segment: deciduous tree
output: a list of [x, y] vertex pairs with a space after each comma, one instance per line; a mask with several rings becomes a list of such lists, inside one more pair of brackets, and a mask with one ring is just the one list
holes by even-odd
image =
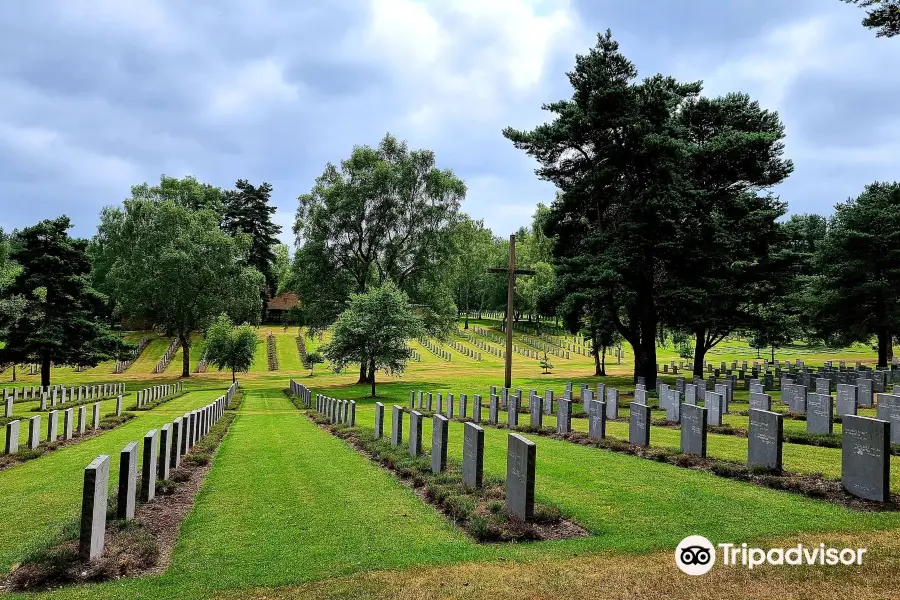
[[206, 360], [220, 370], [227, 368], [231, 370], [233, 383], [236, 380], [236, 372], [247, 372], [252, 364], [255, 352], [259, 343], [259, 339], [253, 328], [247, 323], [240, 326], [235, 326], [227, 315], [222, 314], [216, 320], [205, 332], [206, 348]]

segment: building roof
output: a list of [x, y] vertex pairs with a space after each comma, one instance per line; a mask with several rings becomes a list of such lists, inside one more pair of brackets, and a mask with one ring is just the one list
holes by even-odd
[[267, 310], [289, 310], [299, 305], [299, 297], [294, 293], [290, 292], [286, 292], [268, 300], [267, 305]]

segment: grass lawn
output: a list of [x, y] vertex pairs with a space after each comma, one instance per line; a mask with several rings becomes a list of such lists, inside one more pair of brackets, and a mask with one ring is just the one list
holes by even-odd
[[[447, 579], [446, 595], [457, 597], [624, 597], [624, 589], [645, 591], [642, 597], [686, 597], [682, 576], [671, 563], [671, 550], [685, 535], [704, 534], [714, 542], [809, 539], [818, 542], [849, 536], [881, 558], [881, 569], [868, 577], [900, 581], [900, 544], [896, 543], [900, 513], [859, 513], [811, 499], [617, 453], [531, 435], [537, 445], [537, 499], [556, 506], [591, 532], [588, 538], [513, 545], [477, 545], [393, 477], [341, 441], [309, 422], [281, 393], [290, 377], [321, 393], [358, 400], [358, 426], [373, 428], [375, 399], [368, 398], [369, 385], [355, 385], [357, 373], [334, 374], [321, 364], [312, 378], [300, 365], [295, 342], [296, 328], [259, 328], [261, 342], [252, 371], [240, 379], [246, 398], [187, 520], [183, 523], [170, 568], [162, 575], [60, 590], [42, 595], [56, 598], [369, 597], [435, 597], [422, 582]], [[118, 472], [118, 453], [126, 443], [223, 393], [231, 374], [212, 371], [190, 377], [188, 393], [98, 437], [0, 473], [0, 491], [17, 501], [0, 503], [0, 564], [7, 568], [30, 547], [79, 514], [82, 468], [99, 453], [111, 454], [113, 488]], [[378, 374], [378, 400], [386, 404], [386, 432], [390, 425], [390, 405], [408, 405], [409, 390], [462, 393], [484, 395], [485, 418], [489, 386], [502, 384], [502, 361], [484, 352], [484, 361], [464, 359], [451, 349], [453, 361], [445, 363], [413, 341], [422, 358], [402, 378]], [[556, 358], [554, 373], [543, 375], [537, 360], [514, 355], [514, 388], [562, 391], [566, 381], [596, 385], [591, 357]], [[836, 477], [840, 472], [840, 449], [785, 444], [784, 458], [787, 469]], [[505, 477], [507, 432], [486, 427], [485, 470], [487, 476]], [[131, 371], [122, 376], [95, 376], [94, 381], [126, 381], [129, 395], [149, 384], [175, 381], [179, 368], [157, 376]], [[745, 461], [746, 438], [710, 435], [710, 456]], [[720, 584], [732, 596], [757, 597], [758, 576], [744, 573]], [[631, 356], [626, 354], [622, 365], [610, 364], [606, 383], [631, 394]], [[280, 371], [267, 371], [265, 335], [271, 330], [277, 338]], [[679, 431], [653, 426], [652, 444], [678, 448]], [[861, 586], [856, 570], [828, 572], [838, 598], [849, 580]], [[450, 423], [450, 457], [461, 459], [462, 424]], [[808, 582], [821, 585], [826, 575], [791, 575], [784, 584]], [[827, 357], [855, 361], [858, 354], [871, 362], [872, 353], [862, 348]], [[144, 354], [151, 371], [150, 348], [161, 354], [168, 342], [159, 337]], [[626, 437], [626, 422], [607, 425], [610, 436]], [[424, 446], [430, 448], [431, 420], [424, 421]], [[900, 491], [897, 458], [893, 459], [893, 489]], [[725, 421], [743, 427], [747, 417], [728, 415]], [[64, 373], [65, 382], [85, 381], [84, 374]], [[802, 421], [786, 421], [786, 429], [806, 429]], [[576, 429], [587, 430], [586, 419], [573, 419]], [[509, 585], [499, 588], [494, 578], [508, 577]], [[305, 338], [309, 352], [322, 342]], [[745, 588], [732, 588], [731, 580], [744, 581]], [[777, 571], [769, 576], [774, 581], [785, 580]], [[625, 588], [604, 588], [613, 580]], [[390, 588], [389, 580], [409, 588]]]

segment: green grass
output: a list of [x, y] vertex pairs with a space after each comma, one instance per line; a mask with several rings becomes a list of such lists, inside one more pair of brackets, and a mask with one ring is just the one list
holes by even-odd
[[[796, 495], [622, 454], [534, 436], [538, 457], [536, 494], [540, 501], [556, 506], [591, 532], [589, 538], [515, 545], [479, 545], [470, 540], [393, 477], [341, 441], [309, 422], [281, 393], [291, 377], [318, 391], [358, 401], [357, 418], [361, 428], [373, 428], [375, 399], [368, 399], [369, 385], [355, 385], [356, 371], [336, 375], [320, 364], [312, 378], [300, 365], [295, 343], [296, 329], [260, 328], [261, 343], [251, 373], [240, 379], [246, 398], [222, 444], [194, 508], [182, 526], [171, 567], [163, 575], [62, 590], [45, 595], [62, 598], [180, 597], [205, 598], [229, 590], [297, 584], [366, 571], [505, 559], [509, 561], [555, 558], [577, 560], [586, 553], [641, 553], [670, 550], [687, 534], [704, 534], [715, 542], [782, 539], [806, 532], [824, 535], [899, 528], [900, 514], [860, 513]], [[0, 565], [7, 567], [33, 545], [79, 513], [82, 469], [99, 453], [112, 455], [111, 481], [117, 480], [118, 453], [127, 442], [220, 395], [230, 381], [230, 373], [211, 372], [190, 378], [189, 394], [142, 414], [119, 429], [0, 473], [0, 490], [17, 501], [0, 503]], [[421, 347], [422, 363], [412, 363], [403, 378], [378, 374], [378, 399], [386, 405], [388, 431], [391, 404], [407, 405], [410, 390], [462, 393], [485, 396], [485, 417], [489, 386], [502, 384], [502, 361], [485, 353], [483, 362], [456, 359], [447, 364]], [[514, 355], [514, 387], [561, 392], [567, 379], [577, 392], [582, 382], [596, 385], [591, 358], [551, 359], [557, 366], [551, 375], [542, 375], [538, 361]], [[785, 468], [839, 476], [840, 449], [785, 444]], [[504, 477], [507, 432], [486, 427], [486, 475]], [[173, 381], [180, 368], [155, 377], [149, 374], [168, 342], [160, 337], [140, 358], [148, 358], [156, 344], [158, 352], [146, 372], [125, 373], [129, 394], [150, 384]], [[711, 434], [709, 441], [710, 456], [745, 461], [747, 439]], [[622, 366], [609, 359], [607, 384], [631, 393], [631, 355], [626, 353]], [[862, 347], [835, 354], [808, 348], [807, 364], [814, 364], [819, 357], [871, 360], [874, 353]], [[650, 436], [654, 446], [678, 448], [679, 431], [655, 426]], [[280, 371], [268, 372], [265, 337], [269, 330], [277, 336]], [[461, 459], [462, 424], [450, 424], [450, 457]], [[718, 361], [745, 356], [750, 349], [730, 341]], [[609, 423], [610, 436], [626, 437], [626, 423]], [[87, 376], [58, 370], [65, 382], [87, 381]], [[805, 431], [804, 421], [785, 421], [786, 430]], [[744, 428], [746, 417], [728, 415], [724, 421]], [[431, 420], [423, 426], [424, 446], [430, 447]], [[900, 487], [898, 458], [894, 458], [894, 490]], [[116, 381], [121, 379], [94, 373], [93, 381]], [[587, 430], [587, 420], [574, 419], [576, 429]], [[309, 352], [323, 342], [305, 339]], [[623, 392], [621, 416], [629, 396]], [[663, 348], [658, 361], [669, 360]]]

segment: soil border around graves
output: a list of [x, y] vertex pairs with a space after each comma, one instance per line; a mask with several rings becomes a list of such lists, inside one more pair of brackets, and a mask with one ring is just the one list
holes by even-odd
[[[485, 476], [483, 487], [479, 489], [468, 488], [462, 484], [460, 466], [455, 460], [448, 458], [446, 471], [439, 474], [432, 474], [430, 466], [430, 453], [414, 458], [410, 456], [405, 448], [387, 448], [387, 438], [363, 440], [361, 429], [340, 424], [333, 424], [313, 408], [306, 409], [299, 398], [286, 388], [285, 392], [312, 423], [345, 442], [363, 456], [377, 465], [409, 489], [423, 502], [433, 508], [470, 537], [475, 543], [484, 544], [517, 543], [557, 540], [587, 537], [593, 534], [574, 521], [564, 517], [556, 507], [535, 501], [534, 521], [526, 521], [507, 515], [505, 508], [505, 482]], [[398, 465], [394, 455], [405, 463]], [[385, 454], [378, 454], [381, 448]]]
[[[634, 445], [627, 441], [612, 437], [600, 439], [591, 438], [587, 433], [576, 431], [561, 435], [549, 427], [535, 428], [528, 425], [511, 428], [506, 425], [483, 422], [479, 425], [531, 434], [638, 457], [688, 469], [706, 472], [722, 477], [772, 489], [794, 493], [860, 512], [889, 512], [900, 511], [900, 494], [891, 493], [889, 501], [884, 503], [862, 499], [847, 492], [839, 480], [828, 479], [820, 475], [749, 468], [746, 464], [720, 459], [685, 454], [666, 448]], [[458, 423], [472, 420], [453, 418]]]
[[[109, 413], [103, 416], [97, 429], [87, 428], [85, 434], [79, 434], [74, 430], [72, 440], [59, 440], [52, 442], [42, 441], [35, 450], [20, 447], [19, 451], [14, 454], [6, 454], [0, 455], [0, 472], [4, 470], [47, 455], [54, 452], [80, 443], [122, 426], [137, 416], [129, 412], [124, 412], [120, 417], [113, 413]], [[27, 419], [23, 426], [28, 427]], [[104, 427], [104, 420], [108, 426]]]
[[[197, 496], [214, 464], [214, 459], [221, 444], [238, 414], [228, 410], [189, 453], [183, 456], [180, 467], [170, 472], [169, 481], [157, 480], [155, 499], [148, 503], [137, 502], [135, 509], [135, 519], [128, 522], [116, 519], [116, 496], [110, 495], [107, 513], [106, 535], [103, 554], [90, 562], [78, 556], [77, 519], [64, 529], [59, 538], [48, 543], [47, 547], [38, 551], [39, 560], [16, 566], [4, 580], [0, 580], [0, 592], [40, 592], [72, 586], [143, 576], [162, 574], [169, 567], [182, 524], [193, 509]], [[140, 489], [140, 473], [135, 489]]]

